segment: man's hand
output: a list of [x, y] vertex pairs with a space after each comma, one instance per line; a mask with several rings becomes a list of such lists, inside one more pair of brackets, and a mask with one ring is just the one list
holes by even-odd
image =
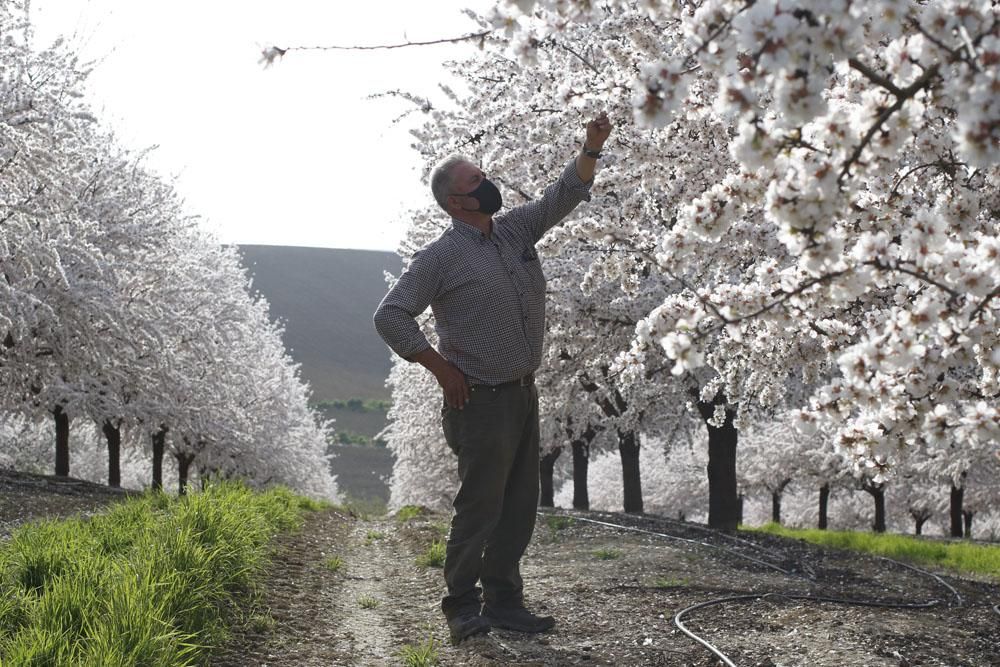
[[[613, 126], [604, 112], [586, 124], [586, 137], [584, 143], [584, 149], [592, 151], [600, 151], [609, 136]], [[594, 176], [596, 165], [596, 159], [581, 151], [575, 160], [578, 177], [585, 183], [590, 182]]]
[[453, 408], [462, 409], [469, 400], [469, 390], [464, 373], [459, 369], [441, 356], [434, 348], [430, 347], [413, 355], [410, 360], [420, 363], [433, 374], [442, 388], [447, 405]]
[[451, 408], [463, 409], [465, 404], [470, 400], [469, 390], [464, 373], [451, 363], [447, 363], [434, 373], [436, 378], [443, 390], [446, 402]]
[[584, 146], [588, 149], [596, 151], [600, 151], [609, 136], [613, 127], [606, 113], [602, 112], [599, 116], [587, 123], [586, 128], [586, 136]]

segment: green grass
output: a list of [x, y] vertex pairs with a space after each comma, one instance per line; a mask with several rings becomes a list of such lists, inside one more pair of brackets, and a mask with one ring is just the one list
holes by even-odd
[[343, 567], [344, 563], [342, 557], [338, 556], [332, 556], [325, 559], [323, 563], [326, 568], [332, 572], [337, 572]]
[[423, 567], [443, 567], [445, 561], [446, 551], [446, 545], [444, 541], [434, 540], [429, 547], [427, 551], [416, 558], [416, 563]]
[[450, 529], [450, 524], [445, 521], [437, 521], [429, 524], [429, 528], [434, 532], [441, 536], [442, 538], [447, 537]]
[[600, 560], [611, 560], [619, 558], [623, 553], [619, 550], [614, 548], [602, 548], [593, 552], [594, 556]]
[[364, 609], [373, 609], [378, 607], [380, 603], [378, 599], [372, 596], [368, 595], [362, 595], [357, 598], [356, 601], [359, 606]]
[[375, 530], [369, 530], [366, 534], [365, 540], [365, 544], [368, 545], [377, 540], [385, 539], [385, 534], [379, 531]]
[[983, 575], [1000, 580], [1000, 546], [976, 544], [964, 542], [933, 541], [905, 535], [848, 531], [836, 531], [813, 529], [791, 529], [772, 523], [758, 528], [742, 528], [746, 530], [794, 538], [825, 546], [874, 554], [912, 563], [936, 566], [962, 573]]
[[551, 530], [556, 531], [560, 531], [574, 525], [575, 521], [572, 517], [560, 516], [548, 516], [546, 519], [546, 523]]
[[399, 509], [396, 514], [396, 520], [401, 523], [407, 522], [424, 514], [423, 508], [413, 505], [406, 505]]
[[303, 513], [317, 505], [279, 487], [258, 494], [239, 482], [220, 480], [207, 484], [204, 490], [175, 499], [155, 490], [112, 506], [107, 512], [88, 519], [47, 520], [19, 527], [0, 549], [0, 651], [5, 665], [172, 666], [204, 664], [211, 648], [226, 639], [224, 608], [258, 592], [268, 554], [268, 541], [278, 532], [299, 529]]
[[405, 667], [435, 667], [438, 663], [438, 656], [436, 644], [432, 637], [417, 646], [408, 645], [404, 645], [400, 651], [400, 656]]

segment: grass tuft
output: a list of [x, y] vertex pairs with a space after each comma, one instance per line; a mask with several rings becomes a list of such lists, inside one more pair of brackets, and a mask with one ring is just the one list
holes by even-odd
[[593, 552], [595, 557], [601, 560], [611, 560], [619, 558], [622, 554], [620, 550], [613, 548], [602, 548]]
[[342, 557], [338, 556], [332, 556], [325, 559], [323, 563], [326, 568], [332, 572], [338, 572], [344, 566], [344, 561]]
[[436, 521], [429, 524], [429, 528], [434, 532], [441, 536], [442, 538], [447, 537], [450, 529], [450, 524], [445, 521]]
[[439, 660], [436, 643], [432, 637], [416, 646], [405, 644], [400, 651], [400, 655], [403, 661], [404, 667], [433, 667], [437, 665]]
[[558, 531], [563, 530], [575, 524], [575, 518], [564, 516], [548, 516], [546, 519], [547, 526], [554, 531]]
[[446, 542], [439, 540], [434, 540], [428, 548], [426, 552], [417, 557], [416, 561], [417, 565], [424, 567], [443, 567], [445, 562], [446, 552]]
[[370, 595], [362, 595], [357, 598], [356, 601], [359, 606], [364, 609], [372, 609], [376, 608], [380, 605], [380, 601], [376, 598]]
[[0, 549], [0, 651], [5, 664], [180, 665], [204, 663], [212, 647], [225, 639], [223, 609], [237, 597], [256, 590], [267, 561], [268, 543], [275, 533], [299, 528], [303, 509], [313, 503], [283, 487], [256, 493], [239, 481], [219, 480], [208, 483], [204, 489], [175, 499], [158, 490], [117, 504], [90, 519], [51, 520], [20, 526]]
[[958, 542], [933, 541], [912, 536], [891, 534], [850, 531], [836, 531], [813, 529], [794, 529], [771, 523], [758, 528], [742, 528], [746, 530], [793, 538], [824, 546], [868, 553], [909, 562], [913, 564], [938, 566], [961, 573], [984, 575], [1000, 580], [1000, 546]]
[[399, 509], [396, 514], [396, 520], [401, 523], [404, 523], [421, 516], [425, 513], [425, 510], [421, 507], [413, 505], [406, 505]]

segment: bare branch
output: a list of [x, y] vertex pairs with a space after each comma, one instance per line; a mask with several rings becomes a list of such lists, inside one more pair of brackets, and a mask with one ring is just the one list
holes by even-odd
[[888, 78], [878, 73], [871, 68], [855, 58], [850, 58], [848, 62], [851, 68], [859, 72], [872, 82], [881, 86], [897, 97], [903, 94], [901, 89], [897, 86]]
[[348, 46], [340, 45], [296, 46], [282, 48], [273, 47], [281, 57], [288, 51], [305, 51], [318, 50], [322, 51], [333, 50], [355, 50], [359, 51], [376, 50], [386, 50], [416, 46], [423, 46], [450, 43], [456, 43], [474, 40], [483, 40], [494, 31], [482, 31], [457, 37], [423, 41], [407, 42], [384, 45], [352, 45]]
[[563, 49], [576, 57], [590, 69], [597, 74], [600, 75], [601, 73], [593, 64], [580, 54], [570, 47], [559, 42], [553, 41], [555, 45]]

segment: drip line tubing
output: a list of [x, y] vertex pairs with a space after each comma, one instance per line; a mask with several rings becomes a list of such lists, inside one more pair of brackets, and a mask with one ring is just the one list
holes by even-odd
[[[701, 602], [682, 609], [675, 614], [673, 623], [683, 633], [710, 651], [728, 667], [738, 667], [720, 649], [687, 628], [682, 621], [684, 615], [702, 608], [733, 602], [741, 602], [779, 598], [802, 601], [839, 604], [853, 606], [900, 609], [926, 609], [942, 604], [935, 599], [917, 603], [893, 602], [874, 600], [842, 598], [805, 594], [787, 594], [776, 592], [734, 595]], [[805, 578], [798, 574], [731, 549], [705, 542], [625, 525], [578, 516], [562, 515], [584, 522], [615, 529], [624, 530], [718, 550], [791, 576]], [[933, 579], [948, 590], [957, 599], [957, 606], [964, 606], [964, 600], [957, 590], [936, 574], [884, 556], [874, 556], [880, 560], [891, 563]], [[769, 551], [747, 540], [725, 536], [754, 547], [761, 551]], [[993, 611], [1000, 615], [1000, 604], [993, 605]]]
[[729, 602], [763, 600], [772, 598], [841, 604], [845, 605], [881, 608], [910, 609], [925, 609], [938, 605], [940, 601], [932, 600], [921, 603], [904, 603], [857, 599], [847, 599], [799, 594], [770, 593], [729, 596], [701, 602], [687, 607], [677, 612], [673, 620], [675, 626], [683, 633], [700, 644], [711, 652], [717, 657], [728, 667], [737, 667], [734, 662], [717, 647], [687, 628], [681, 619], [684, 615], [696, 610]]
[[612, 528], [645, 534], [665, 539], [673, 540], [718, 550], [722, 551], [754, 563], [777, 571], [790, 576], [802, 577], [797, 574], [773, 564], [757, 559], [727, 548], [696, 540], [689, 539], [630, 526], [576, 516], [571, 517], [576, 520]]

